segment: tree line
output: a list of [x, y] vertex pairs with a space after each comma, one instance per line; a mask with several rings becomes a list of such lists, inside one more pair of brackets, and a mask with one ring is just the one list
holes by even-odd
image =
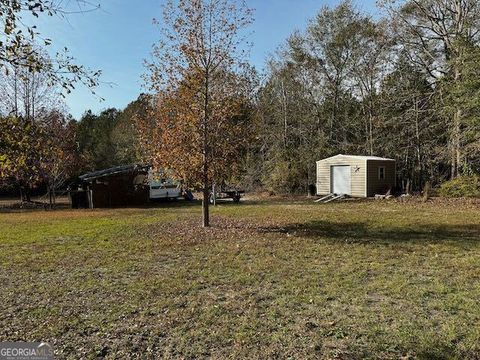
[[385, 156], [397, 159], [399, 183], [405, 191], [422, 190], [426, 183], [437, 185], [448, 179], [480, 172], [479, 114], [480, 86], [479, 78], [480, 66], [479, 36], [480, 26], [480, 4], [473, 0], [415, 0], [400, 3], [385, 1], [380, 4], [386, 15], [375, 19], [358, 11], [350, 1], [343, 2], [334, 8], [325, 7], [309, 22], [305, 31], [293, 33], [276, 55], [269, 60], [265, 83], [258, 94], [257, 105], [260, 118], [260, 141], [247, 169], [251, 179], [273, 191], [292, 192], [305, 191], [308, 185], [315, 182], [315, 161], [339, 153]]
[[22, 201], [31, 201], [31, 192], [39, 188], [47, 193], [50, 204], [54, 205], [56, 192], [60, 189], [64, 190], [75, 182], [76, 177], [83, 173], [118, 165], [134, 163], [140, 160], [133, 121], [134, 115], [141, 115], [150, 100], [147, 95], [142, 95], [122, 110], [110, 108], [96, 114], [89, 110], [77, 121], [68, 113], [59, 86], [52, 86], [46, 74], [21, 67], [8, 66], [9, 71], [0, 73], [0, 82], [3, 86], [0, 90], [0, 188], [5, 192], [18, 194]]
[[[265, 71], [259, 73], [247, 63], [244, 31], [253, 22], [253, 11], [243, 3], [226, 0], [183, 0], [167, 2], [162, 23], [162, 41], [155, 45], [145, 78], [149, 91], [122, 110], [108, 109], [98, 114], [88, 111], [76, 122], [63, 109], [61, 91], [65, 84], [56, 80], [51, 71], [43, 72], [41, 64], [52, 64], [39, 50], [34, 52], [37, 68], [2, 59], [4, 68], [0, 98], [1, 123], [0, 156], [2, 183], [18, 186], [24, 193], [43, 182], [51, 191], [83, 172], [129, 163], [140, 162], [174, 170], [175, 175], [206, 194], [213, 183], [236, 182], [250, 189], [265, 189], [277, 193], [304, 193], [316, 181], [315, 161], [338, 153], [383, 156], [397, 159], [398, 182], [402, 191], [421, 191], [427, 183], [436, 186], [450, 179], [474, 175], [480, 173], [480, 5], [474, 0], [410, 0], [401, 2], [386, 0], [379, 3], [382, 16], [376, 18], [357, 10], [352, 2], [344, 1], [335, 7], [324, 7], [308, 23], [305, 30], [294, 32], [267, 62]], [[84, 68], [76, 73], [73, 65], [74, 79], [82, 79]], [[96, 79], [97, 74], [88, 73], [84, 79]], [[204, 209], [204, 218], [208, 218], [208, 209]]]

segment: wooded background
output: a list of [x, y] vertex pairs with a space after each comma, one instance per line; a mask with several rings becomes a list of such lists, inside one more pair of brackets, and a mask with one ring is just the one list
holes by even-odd
[[[476, 0], [381, 1], [376, 18], [358, 11], [352, 2], [346, 1], [333, 8], [324, 6], [309, 22], [305, 31], [293, 33], [267, 62], [265, 71], [250, 70], [248, 74], [250, 89], [238, 114], [248, 131], [248, 146], [241, 149], [229, 163], [236, 172], [225, 171], [229, 182], [237, 183], [249, 190], [262, 189], [277, 193], [306, 193], [309, 185], [315, 184], [315, 161], [336, 154], [374, 155], [395, 158], [397, 162], [398, 183], [403, 191], [421, 191], [427, 183], [435, 187], [451, 179], [470, 178], [478, 182], [480, 167], [480, 5]], [[162, 111], [158, 106], [158, 93], [142, 94], [124, 110], [108, 109], [97, 115], [88, 110], [78, 121], [74, 121], [63, 109], [61, 93], [53, 91], [49, 78], [14, 63], [4, 63], [0, 77], [0, 101], [1, 127], [0, 152], [2, 188], [32, 188], [47, 183], [52, 187], [63, 186], [80, 173], [116, 165], [147, 161], [144, 148], [138, 138], [138, 119], [146, 120]], [[52, 166], [51, 158], [64, 159], [61, 166]], [[239, 138], [228, 141], [245, 141], [244, 132], [239, 132]], [[49, 132], [54, 117], [57, 131]], [[52, 137], [66, 141], [51, 141]], [[37, 52], [47, 60], [47, 55]]]

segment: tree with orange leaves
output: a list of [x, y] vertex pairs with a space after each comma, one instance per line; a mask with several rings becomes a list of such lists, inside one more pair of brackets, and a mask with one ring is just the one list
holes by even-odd
[[157, 98], [155, 106], [154, 115], [138, 122], [138, 129], [145, 152], [155, 168], [168, 170], [191, 186], [201, 189], [203, 193], [203, 227], [209, 227], [209, 195], [212, 182], [223, 180], [234, 171], [241, 151], [247, 141], [250, 127], [246, 113], [249, 101], [249, 92], [252, 88], [247, 64], [244, 60], [246, 56], [244, 30], [253, 20], [253, 13], [243, 1], [219, 0], [169, 0], [164, 9], [163, 40], [154, 46], [153, 61], [147, 64], [149, 75], [147, 81]]

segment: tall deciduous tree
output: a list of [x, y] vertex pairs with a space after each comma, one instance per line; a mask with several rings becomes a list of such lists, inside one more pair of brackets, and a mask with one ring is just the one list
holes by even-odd
[[[456, 87], [462, 80], [464, 64], [462, 60], [469, 47], [478, 45], [480, 38], [480, 3], [476, 0], [410, 0], [397, 5], [397, 1], [384, 1], [392, 15], [391, 20], [395, 27], [400, 46], [407, 50], [411, 60], [414, 64], [422, 66], [429, 75], [433, 83], [448, 80], [452, 87]], [[464, 114], [461, 106], [457, 106], [448, 113], [449, 120], [449, 140], [451, 171], [451, 177], [458, 176], [465, 156], [462, 152], [464, 145]]]
[[9, 181], [17, 185], [20, 192], [21, 201], [30, 201], [30, 190], [42, 181], [42, 160], [44, 157], [46, 148], [43, 142], [42, 130], [38, 123], [26, 118], [13, 117], [0, 117], [0, 181]]
[[120, 165], [127, 164], [132, 164], [141, 161], [141, 148], [139, 143], [135, 124], [136, 124], [135, 118], [147, 118], [151, 115], [152, 109], [152, 96], [145, 94], [141, 94], [136, 100], [128, 104], [126, 108], [122, 110], [117, 119], [116, 124], [111, 133], [111, 139], [115, 152], [115, 162]]
[[460, 126], [461, 134], [461, 142], [463, 162], [459, 170], [462, 175], [469, 175], [480, 172], [480, 46], [471, 46], [464, 51], [460, 58], [455, 60], [462, 64], [462, 76], [453, 83], [449, 77], [445, 77], [440, 83], [442, 97], [441, 110], [448, 115], [454, 114], [459, 109], [461, 109], [462, 119]]
[[[169, 168], [196, 185], [200, 185], [203, 193], [203, 226], [209, 226], [209, 194], [212, 183], [229, 165], [228, 159], [235, 158], [235, 143], [241, 142], [242, 132], [236, 128], [243, 125], [234, 121], [240, 113], [242, 103], [245, 98], [240, 73], [245, 64], [245, 29], [252, 21], [252, 10], [247, 7], [244, 1], [222, 0], [169, 0], [164, 9], [164, 25], [162, 29], [163, 39], [154, 48], [154, 60], [148, 64], [150, 75], [148, 82], [153, 90], [158, 94], [158, 137], [161, 141], [151, 160], [158, 166]], [[143, 133], [144, 140], [148, 141], [148, 134]]]
[[384, 77], [381, 84], [377, 110], [380, 116], [380, 122], [378, 130], [378, 147], [382, 152], [396, 159], [401, 166], [398, 167], [397, 173], [405, 190], [422, 189], [426, 182], [434, 183], [443, 177], [441, 163], [447, 163], [449, 159], [442, 159], [439, 149], [447, 142], [445, 124], [435, 112], [434, 89], [429, 82], [425, 73], [422, 68], [409, 62], [407, 56], [404, 54], [399, 56], [391, 73]]
[[[30, 200], [29, 195], [30, 189], [41, 183], [45, 183], [49, 190], [50, 194], [54, 194], [55, 190], [70, 174], [75, 150], [74, 127], [68, 125], [63, 111], [64, 105], [58, 86], [53, 87], [47, 74], [20, 66], [6, 65], [9, 71], [5, 73], [0, 72], [0, 80], [3, 85], [0, 89], [0, 114], [4, 114], [2, 121], [0, 135], [0, 176], [2, 183], [13, 182], [20, 188], [22, 200]], [[47, 61], [48, 57], [44, 56], [42, 61]], [[55, 201], [52, 196], [51, 202]]]
[[3, 86], [0, 89], [0, 114], [15, 116], [20, 116], [34, 120], [44, 112], [53, 109], [63, 109], [65, 106], [59, 90], [59, 86], [52, 86], [46, 74], [35, 71], [29, 71], [27, 68], [7, 66], [9, 71], [5, 73], [0, 71], [0, 82]]
[[57, 110], [52, 110], [34, 121], [30, 118], [22, 117], [10, 117], [0, 118], [0, 167], [0, 182], [12, 183], [19, 188], [22, 201], [30, 201], [30, 190], [41, 184], [45, 184], [48, 190], [50, 205], [53, 206], [55, 202], [55, 192], [73, 173], [77, 164], [78, 156], [76, 140], [76, 124]]
[[346, 105], [342, 102], [351, 87], [352, 72], [357, 64], [358, 54], [360, 50], [360, 43], [359, 39], [364, 29], [364, 24], [369, 20], [355, 10], [350, 1], [344, 1], [334, 9], [324, 7], [310, 23], [301, 41], [289, 42], [291, 49], [292, 58], [310, 72], [312, 81], [309, 85], [317, 94], [317, 98], [322, 97], [328, 102], [329, 114], [327, 121], [327, 134], [330, 142], [336, 146], [347, 141], [348, 135], [346, 129], [340, 126]]
[[79, 156], [77, 147], [76, 134], [77, 126], [74, 120], [66, 116], [59, 111], [53, 110], [44, 115], [40, 124], [42, 130], [40, 134], [43, 155], [40, 162], [42, 179], [47, 187], [50, 207], [54, 207], [56, 200], [56, 192], [58, 188], [64, 185], [67, 180], [71, 178], [79, 164]]

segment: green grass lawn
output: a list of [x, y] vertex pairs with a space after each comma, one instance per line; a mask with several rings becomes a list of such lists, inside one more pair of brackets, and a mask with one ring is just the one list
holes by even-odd
[[46, 341], [51, 343], [60, 358], [232, 358], [409, 359], [478, 359], [480, 355], [480, 211], [478, 206], [447, 205], [443, 203], [351, 202], [323, 205], [302, 201], [246, 201], [238, 205], [223, 203], [212, 210], [212, 229], [200, 228], [200, 205], [186, 203], [162, 204], [157, 208], [135, 209], [0, 213], [0, 341]]

